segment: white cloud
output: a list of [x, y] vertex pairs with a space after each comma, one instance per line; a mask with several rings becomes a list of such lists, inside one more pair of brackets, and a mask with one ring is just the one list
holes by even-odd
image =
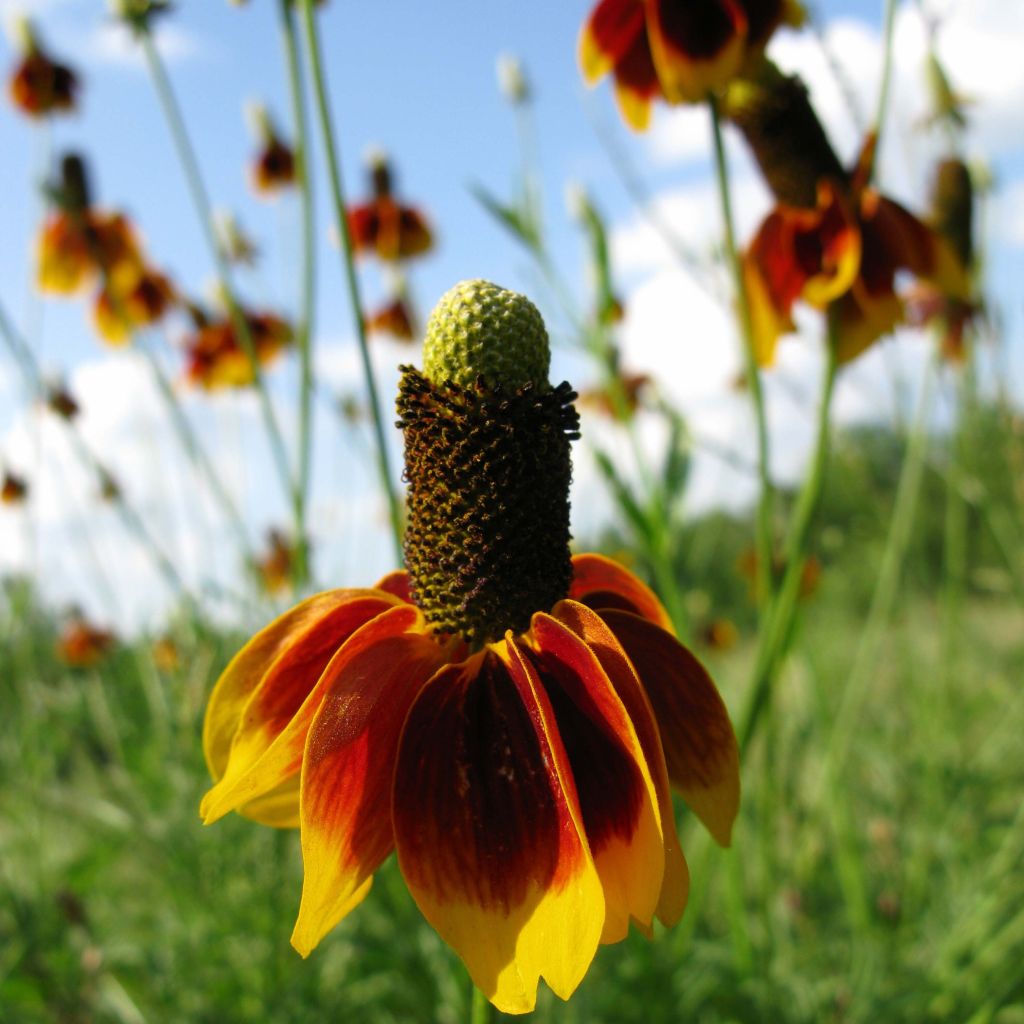
[[[144, 69], [145, 61], [139, 45], [128, 28], [119, 22], [106, 20], [93, 26], [82, 38], [77, 51], [84, 60], [91, 63], [133, 69]], [[153, 33], [159, 55], [169, 64], [182, 63], [203, 53], [203, 45], [199, 37], [174, 23], [158, 23]]]

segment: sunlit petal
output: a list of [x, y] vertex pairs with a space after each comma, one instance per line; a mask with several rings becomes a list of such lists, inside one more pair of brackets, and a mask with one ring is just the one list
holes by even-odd
[[596, 610], [611, 608], [633, 612], [666, 630], [673, 632], [672, 624], [667, 612], [653, 591], [634, 575], [617, 562], [599, 554], [587, 553], [572, 556], [573, 577], [568, 596]]

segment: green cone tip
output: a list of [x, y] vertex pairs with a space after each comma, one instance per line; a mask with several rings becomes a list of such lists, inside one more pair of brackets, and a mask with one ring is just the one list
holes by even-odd
[[529, 383], [547, 389], [550, 357], [549, 340], [542, 317], [532, 302], [523, 295], [500, 287], [488, 281], [476, 279], [463, 281], [453, 287], [439, 300], [428, 321], [424, 349], [424, 375], [436, 387], [450, 382], [468, 389], [481, 376], [489, 388], [517, 389]]

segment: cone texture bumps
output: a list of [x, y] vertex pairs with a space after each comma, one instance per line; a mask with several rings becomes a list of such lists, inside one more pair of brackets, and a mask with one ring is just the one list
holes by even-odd
[[553, 389], [547, 382], [549, 352], [543, 320], [528, 299], [485, 282], [465, 282], [445, 294], [431, 318], [424, 356], [426, 373], [404, 366], [397, 408], [404, 435], [408, 522], [405, 539], [405, 557], [414, 599], [437, 631], [460, 635], [475, 647], [501, 638], [506, 630], [525, 631], [535, 611], [547, 611], [568, 592], [571, 576], [568, 490], [571, 478], [570, 442], [579, 436], [574, 392], [566, 382]]

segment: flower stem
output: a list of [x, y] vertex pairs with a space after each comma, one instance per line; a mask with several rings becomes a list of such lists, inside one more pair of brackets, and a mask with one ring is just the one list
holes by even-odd
[[302, 84], [293, 0], [279, 0], [282, 34], [285, 50], [293, 121], [295, 166], [301, 206], [301, 255], [299, 312], [296, 325], [296, 337], [300, 366], [297, 477], [295, 483], [296, 517], [302, 526], [295, 539], [295, 576], [298, 581], [308, 576], [308, 546], [305, 524], [311, 477], [312, 447], [312, 400], [313, 388], [312, 333], [315, 308], [315, 261], [313, 193], [310, 173], [308, 120]]
[[386, 496], [395, 549], [400, 562], [402, 558], [402, 509], [390, 469], [388, 449], [379, 397], [372, 364], [354, 260], [354, 254], [349, 227], [340, 166], [331, 125], [331, 118], [322, 66], [313, 0], [301, 0], [308, 62], [314, 89], [315, 101], [328, 169], [330, 190], [337, 231], [342, 250], [344, 270], [374, 430], [380, 484]]
[[142, 30], [138, 35], [159, 102], [170, 130], [202, 231], [215, 264], [234, 331], [249, 359], [269, 442], [285, 492], [291, 498], [298, 533], [302, 525], [299, 519], [302, 504], [297, 498], [297, 489], [293, 482], [287, 452], [260, 366], [250, 328], [234, 294], [229, 268], [216, 236], [211, 205], [182, 116], [164, 65], [148, 31]]
[[470, 1020], [470, 1024], [489, 1024], [492, 1018], [491, 1005], [482, 991], [473, 984], [472, 989]]
[[772, 599], [773, 538], [772, 529], [774, 490], [770, 476], [770, 458], [766, 411], [759, 367], [757, 361], [752, 318], [740, 254], [736, 242], [727, 163], [722, 134], [720, 113], [716, 97], [710, 93], [708, 99], [714, 145], [716, 179], [722, 214], [726, 252], [733, 278], [737, 316], [741, 333], [747, 383], [750, 390], [757, 432], [757, 460], [760, 491], [757, 509], [757, 595], [763, 623]]
[[885, 0], [883, 19], [883, 59], [880, 84], [874, 124], [875, 146], [873, 151], [872, 164], [869, 169], [868, 180], [870, 180], [876, 164], [881, 138], [889, 103], [893, 57], [894, 24], [896, 9], [896, 0]]
[[802, 576], [810, 534], [823, 490], [830, 439], [830, 411], [837, 369], [835, 336], [837, 322], [831, 309], [828, 314], [829, 332], [822, 389], [818, 414], [815, 448], [810, 469], [799, 494], [792, 516], [784, 552], [784, 572], [781, 584], [766, 614], [760, 640], [747, 704], [741, 714], [737, 733], [741, 754], [746, 752], [756, 731], [760, 717], [769, 699], [774, 681], [786, 650], [795, 620]]

